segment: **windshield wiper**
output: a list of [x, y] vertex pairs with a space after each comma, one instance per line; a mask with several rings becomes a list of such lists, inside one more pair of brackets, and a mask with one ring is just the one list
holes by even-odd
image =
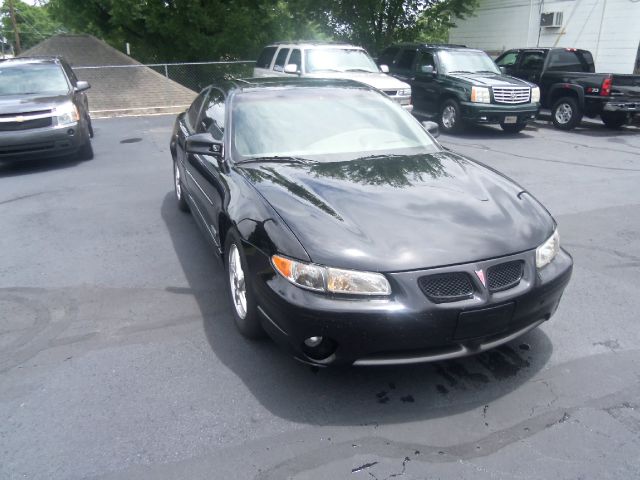
[[280, 163], [288, 163], [305, 164], [316, 163], [311, 160], [299, 157], [287, 156], [266, 156], [262, 157], [258, 157], [250, 158], [236, 162], [235, 163], [236, 165], [252, 163], [261, 163], [265, 162]]
[[357, 72], [374, 73], [378, 73], [371, 70], [360, 68], [349, 68], [351, 69], [346, 69], [345, 72]]
[[449, 73], [474, 73], [474, 72], [462, 70], [456, 70], [452, 71], [447, 72]]
[[476, 73], [485, 73], [498, 74], [498, 72], [486, 70], [480, 70], [475, 72]]
[[331, 72], [344, 73], [344, 71], [342, 70], [336, 69], [325, 68], [321, 69], [315, 69], [309, 72], [309, 73], [324, 72]]

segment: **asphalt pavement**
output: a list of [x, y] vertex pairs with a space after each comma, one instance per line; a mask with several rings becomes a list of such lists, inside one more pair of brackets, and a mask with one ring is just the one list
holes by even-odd
[[632, 479], [640, 474], [640, 128], [609, 131], [600, 124], [586, 122], [574, 132], [558, 132], [542, 121], [515, 135], [505, 135], [498, 127], [476, 128], [462, 135], [441, 137], [442, 144], [506, 173], [537, 196], [558, 220], [562, 244], [575, 257], [574, 275], [555, 316], [538, 329], [499, 349], [466, 359], [432, 364], [380, 368], [314, 369], [294, 361], [269, 341], [250, 342], [235, 332], [221, 267], [190, 216], [179, 211], [173, 199], [171, 161], [168, 145], [172, 116], [96, 120], [93, 161], [52, 160], [0, 165], [0, 479], [152, 478], [157, 479], [495, 479]]

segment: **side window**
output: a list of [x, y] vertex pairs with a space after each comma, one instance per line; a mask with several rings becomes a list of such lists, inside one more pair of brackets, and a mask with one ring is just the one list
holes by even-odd
[[407, 70], [411, 69], [415, 58], [417, 54], [417, 50], [404, 50], [400, 56], [397, 62], [396, 66], [398, 69]]
[[525, 70], [538, 70], [542, 69], [544, 61], [544, 53], [540, 52], [523, 52], [521, 58], [520, 69]]
[[273, 69], [275, 71], [282, 72], [284, 69], [286, 59], [289, 52], [289, 48], [281, 48], [277, 55], [275, 63]]
[[516, 62], [518, 58], [518, 52], [516, 51], [512, 51], [514, 52], [509, 52], [505, 54], [495, 62], [498, 66], [507, 67], [515, 65]]
[[415, 70], [418, 72], [422, 72], [422, 67], [427, 66], [431, 66], [435, 69], [435, 63], [433, 54], [428, 52], [419, 52], [418, 60], [416, 63]]
[[198, 116], [205, 98], [209, 90], [205, 90], [198, 95], [192, 104], [187, 111], [186, 115], [186, 119], [189, 126], [192, 130], [195, 130], [196, 125], [198, 118]]
[[577, 51], [569, 50], [555, 50], [550, 53], [550, 56], [548, 70], [553, 71], [587, 72], [591, 71], [589, 64]]
[[269, 69], [274, 55], [278, 47], [265, 47], [261, 53], [256, 63], [256, 68]]
[[383, 52], [378, 59], [378, 64], [383, 65], [392, 66], [394, 60], [400, 48], [394, 47], [390, 47]]
[[216, 140], [222, 140], [224, 135], [225, 115], [225, 98], [223, 93], [219, 89], [212, 88], [205, 104], [203, 116], [198, 127], [198, 133], [207, 132], [211, 133]]
[[300, 71], [302, 62], [301, 61], [301, 51], [298, 49], [293, 49], [290, 55], [287, 63], [290, 64], [294, 64], [296, 65], [298, 70]]

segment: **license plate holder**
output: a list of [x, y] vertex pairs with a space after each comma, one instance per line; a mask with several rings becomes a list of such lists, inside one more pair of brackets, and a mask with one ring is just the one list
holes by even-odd
[[507, 124], [513, 124], [517, 123], [518, 116], [505, 116], [504, 119], [504, 123]]
[[488, 308], [463, 312], [459, 314], [458, 322], [454, 336], [454, 340], [461, 340], [481, 337], [499, 333], [507, 329], [511, 321], [514, 311], [515, 303], [510, 303]]

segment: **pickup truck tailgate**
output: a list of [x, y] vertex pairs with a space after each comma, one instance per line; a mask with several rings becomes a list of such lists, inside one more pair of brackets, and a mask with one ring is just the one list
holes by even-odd
[[640, 101], [640, 75], [636, 75], [614, 74], [612, 80], [612, 95], [619, 99], [637, 100]]

